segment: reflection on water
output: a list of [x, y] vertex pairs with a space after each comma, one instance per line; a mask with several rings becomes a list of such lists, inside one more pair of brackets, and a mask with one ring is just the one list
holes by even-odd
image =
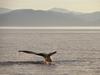
[[[34, 65], [46, 65], [48, 64], [44, 64], [43, 61], [3, 61], [5, 62], [0, 62], [0, 66], [5, 66], [18, 65], [29, 65], [27, 64]], [[59, 65], [63, 64], [64, 65], [65, 64], [69, 64], [82, 63], [87, 63], [88, 62], [89, 64], [89, 61], [81, 60], [58, 60], [60, 61], [55, 61], [48, 65], [49, 66]], [[78, 65], [79, 65], [80, 64], [78, 64]]]
[[[88, 75], [90, 71], [91, 72], [93, 71], [93, 67], [92, 69], [89, 69], [90, 65], [92, 68], [92, 64], [90, 60], [86, 61], [88, 60], [84, 60], [80, 59], [78, 60], [62, 60], [54, 61], [51, 65], [47, 65], [45, 64], [41, 61], [6, 61], [0, 62], [0, 69], [1, 67], [0, 72], [3, 73], [11, 73], [13, 75], [13, 74], [18, 75], [27, 75], [25, 74], [31, 75], [35, 75], [33, 74], [40, 75], [56, 75], [54, 74], [61, 75], [70, 75], [67, 73], [71, 72], [73, 75], [73, 72], [79, 72], [81, 74], [83, 70], [83, 74], [87, 74]], [[4, 70], [5, 68], [5, 71], [2, 72], [2, 70]], [[96, 70], [96, 66], [98, 68], [96, 65], [95, 68]]]

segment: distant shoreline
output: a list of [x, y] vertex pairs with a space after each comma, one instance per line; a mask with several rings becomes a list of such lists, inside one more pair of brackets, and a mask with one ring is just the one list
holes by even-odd
[[61, 29], [74, 30], [100, 30], [100, 27], [0, 27], [0, 29]]

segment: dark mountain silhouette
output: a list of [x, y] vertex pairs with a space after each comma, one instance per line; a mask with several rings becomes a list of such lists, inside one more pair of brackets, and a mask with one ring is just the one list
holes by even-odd
[[69, 13], [67, 9], [67, 11], [58, 9], [57, 8], [54, 12], [54, 8], [53, 10], [42, 11], [44, 10], [40, 10], [24, 9], [17, 9], [19, 10], [14, 10], [7, 13], [4, 13], [0, 14], [0, 26], [16, 26], [14, 27], [19, 26], [31, 26], [35, 27], [38, 26], [36, 27], [40, 26], [38, 27], [45, 26], [49, 27], [52, 26], [100, 26], [100, 12], [88, 13], [82, 13], [70, 12], [69, 10]]

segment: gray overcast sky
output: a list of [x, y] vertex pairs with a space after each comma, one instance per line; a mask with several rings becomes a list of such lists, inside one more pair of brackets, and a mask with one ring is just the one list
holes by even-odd
[[87, 12], [89, 12], [100, 11], [100, 0], [0, 0], [0, 7], [8, 8], [13, 9], [20, 9], [25, 8], [26, 9], [27, 8], [32, 9], [36, 9], [36, 10], [40, 9], [45, 10], [52, 8], [62, 8], [74, 11]]

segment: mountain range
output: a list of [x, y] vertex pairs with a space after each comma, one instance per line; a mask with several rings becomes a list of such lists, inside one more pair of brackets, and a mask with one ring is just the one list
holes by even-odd
[[62, 26], [100, 26], [100, 14], [99, 10], [98, 12], [87, 13], [83, 13], [71, 11], [63, 9], [57, 8], [55, 8], [47, 10], [41, 10], [25, 9], [19, 9], [13, 10], [4, 8], [0, 8], [0, 26], [6, 26], [10, 27], [8, 26], [18, 27], [16, 26], [20, 27], [18, 26], [25, 27], [43, 27], [41, 26], [46, 27], [44, 26], [48, 27], [52, 27], [55, 26], [53, 27], [59, 26], [57, 27]]
[[0, 8], [0, 14], [10, 12], [11, 10], [12, 9], [4, 8]]

